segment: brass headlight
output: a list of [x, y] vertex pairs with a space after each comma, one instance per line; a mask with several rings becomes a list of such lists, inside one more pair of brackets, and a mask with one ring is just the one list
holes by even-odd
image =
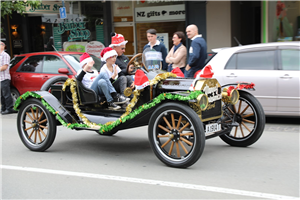
[[230, 92], [230, 94], [228, 90], [229, 88], [224, 88], [222, 94], [222, 100], [223, 102], [233, 104], [233, 105], [237, 103], [239, 99], [239, 92], [235, 89], [231, 89]]
[[208, 105], [208, 98], [206, 94], [200, 94], [197, 98], [197, 103], [199, 106], [201, 111], [207, 110], [206, 109]]

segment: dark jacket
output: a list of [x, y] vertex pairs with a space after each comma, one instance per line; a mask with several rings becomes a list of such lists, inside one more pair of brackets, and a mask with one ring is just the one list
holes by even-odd
[[189, 50], [189, 56], [188, 63], [190, 67], [195, 67], [201, 69], [204, 67], [205, 61], [207, 57], [207, 45], [205, 40], [201, 37], [197, 37], [192, 40], [191, 46]]

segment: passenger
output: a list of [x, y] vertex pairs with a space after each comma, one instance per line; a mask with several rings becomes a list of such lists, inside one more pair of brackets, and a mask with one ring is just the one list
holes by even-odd
[[183, 32], [179, 31], [173, 34], [173, 38], [172, 38], [174, 46], [171, 49], [168, 54], [166, 58], [166, 62], [169, 63], [168, 68], [168, 72], [170, 72], [177, 67], [184, 73], [186, 64], [187, 50], [185, 46], [182, 44], [185, 44], [185, 35]]
[[116, 90], [117, 92], [121, 93], [120, 97], [121, 96], [125, 98], [123, 95], [126, 88], [127, 87], [131, 87], [129, 88], [134, 89], [135, 86], [132, 80], [133, 79], [128, 80], [123, 72], [118, 65], [115, 64], [118, 53], [110, 47], [107, 47], [102, 50], [100, 54], [102, 58], [102, 60], [106, 62], [106, 64], [101, 68], [100, 73], [100, 74], [105, 73]]
[[88, 53], [84, 53], [80, 58], [80, 66], [83, 68], [77, 72], [77, 76], [76, 78], [77, 80], [82, 82], [85, 87], [93, 89], [96, 93], [96, 94], [100, 96], [103, 95], [105, 96], [108, 104], [108, 108], [115, 110], [122, 108], [119, 106], [115, 104], [122, 104], [128, 101], [125, 97], [122, 96], [117, 94], [116, 91], [109, 80], [106, 74], [102, 73], [98, 74], [97, 70], [93, 70], [92, 68], [95, 62], [92, 58]]
[[165, 60], [165, 59], [167, 55], [167, 50], [165, 46], [158, 40], [157, 41], [157, 37], [156, 33], [157, 33], [155, 29], [150, 29], [148, 30], [147, 31], [147, 38], [149, 42], [149, 43], [144, 46], [143, 51], [147, 48], [154, 49], [157, 51], [162, 53], [162, 70], [166, 70], [167, 72], [168, 68], [167, 64]]
[[189, 51], [189, 56], [188, 63], [186, 66], [184, 75], [186, 76], [184, 77], [193, 77], [195, 73], [196, 72], [204, 67], [205, 61], [207, 57], [207, 46], [206, 41], [201, 37], [203, 36], [198, 34], [198, 28], [196, 25], [192, 24], [187, 27], [186, 30], [187, 37], [192, 40], [191, 45]]
[[[108, 46], [110, 47], [118, 53], [117, 58], [115, 64], [119, 66], [122, 71], [127, 77], [129, 79], [131, 79], [131, 77], [127, 72], [127, 66], [130, 60], [127, 56], [124, 55], [126, 47], [127, 41], [122, 34], [112, 33], [111, 34], [111, 44]], [[134, 67], [132, 63], [129, 67], [129, 71], [133, 71]], [[104, 61], [102, 61], [100, 70], [102, 67], [106, 62]]]

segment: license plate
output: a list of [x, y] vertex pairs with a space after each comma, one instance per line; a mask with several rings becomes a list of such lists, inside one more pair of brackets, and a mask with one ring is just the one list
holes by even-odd
[[215, 123], [211, 124], [206, 125], [205, 133], [209, 133], [216, 132], [221, 130], [221, 124]]

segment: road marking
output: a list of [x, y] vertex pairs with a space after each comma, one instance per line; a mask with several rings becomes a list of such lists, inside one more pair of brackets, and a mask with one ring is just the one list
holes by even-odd
[[279, 195], [267, 193], [253, 192], [249, 191], [232, 189], [217, 187], [201, 185], [181, 183], [177, 182], [162, 181], [156, 180], [136, 178], [117, 176], [98, 174], [78, 172], [64, 171], [60, 170], [44, 169], [40, 168], [22, 167], [18, 166], [0, 165], [0, 168], [10, 170], [14, 170], [31, 172], [38, 173], [54, 174], [59, 175], [72, 176], [90, 178], [100, 179], [107, 180], [119, 181], [145, 184], [163, 186], [172, 187], [184, 189], [190, 189], [204, 191], [222, 193], [238, 195], [250, 197], [254, 197], [279, 200], [282, 199], [286, 200], [287, 199], [300, 199], [297, 197]]

